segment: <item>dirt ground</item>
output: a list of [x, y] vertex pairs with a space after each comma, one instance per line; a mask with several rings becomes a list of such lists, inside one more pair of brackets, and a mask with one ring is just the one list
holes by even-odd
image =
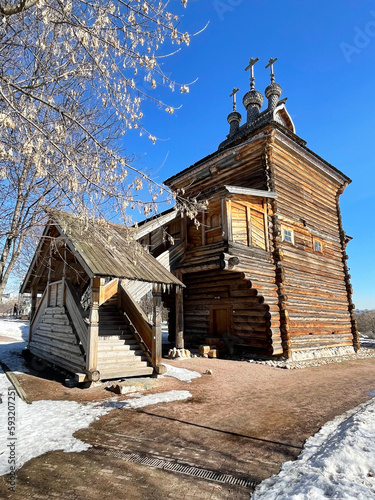
[[[371, 398], [367, 393], [375, 390], [375, 358], [371, 358], [293, 370], [288, 370], [247, 362], [198, 358], [166, 362], [203, 373], [210, 367], [213, 375], [205, 375], [188, 383], [167, 377], [158, 380], [146, 394], [176, 389], [190, 391], [193, 397], [185, 401], [158, 404], [137, 410], [127, 409], [115, 409], [90, 426], [77, 432], [76, 437], [93, 445], [88, 451], [79, 453], [51, 452], [27, 462], [17, 473], [16, 493], [9, 495], [7, 477], [0, 478], [0, 498], [45, 499], [57, 498], [65, 500], [98, 499], [210, 499], [244, 499], [250, 497], [251, 490], [249, 486], [234, 485], [188, 475], [130, 461], [123, 458], [132, 453], [136, 456], [154, 458], [171, 462], [180, 466], [187, 465], [257, 482], [277, 473], [282, 463], [298, 457], [306, 438], [315, 433], [325, 422]], [[61, 379], [45, 378], [25, 374], [18, 377], [29, 399], [100, 401], [114, 397], [102, 386], [84, 390], [79, 388], [69, 389], [63, 386]]]

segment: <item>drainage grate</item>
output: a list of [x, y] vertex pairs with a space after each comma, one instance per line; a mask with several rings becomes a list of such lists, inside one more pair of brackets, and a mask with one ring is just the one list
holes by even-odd
[[128, 453], [113, 449], [107, 449], [94, 446], [93, 451], [100, 454], [110, 455], [123, 460], [156, 468], [188, 475], [207, 480], [230, 484], [232, 485], [245, 487], [249, 489], [254, 490], [258, 483], [243, 477], [236, 477], [232, 475], [210, 470], [182, 464], [166, 460], [143, 456], [133, 453]]

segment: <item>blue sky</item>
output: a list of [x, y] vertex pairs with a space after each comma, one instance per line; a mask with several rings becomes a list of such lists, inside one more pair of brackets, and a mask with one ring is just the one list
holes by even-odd
[[173, 105], [183, 105], [173, 116], [146, 104], [144, 123], [160, 140], [153, 147], [146, 138], [130, 133], [126, 136], [125, 145], [129, 153], [134, 151], [139, 157], [139, 164], [161, 181], [215, 151], [230, 129], [225, 119], [231, 110], [230, 92], [234, 86], [239, 87], [239, 110], [244, 115], [242, 97], [249, 87], [248, 74], [243, 71], [251, 57], [259, 57], [260, 61], [256, 66], [256, 88], [263, 92], [269, 81], [269, 71], [264, 68], [270, 57], [279, 57], [275, 67], [276, 80], [283, 88], [283, 97], [288, 97], [287, 108], [295, 124], [297, 134], [307, 141], [307, 146], [354, 180], [341, 197], [341, 204], [344, 228], [353, 239], [348, 248], [355, 303], [358, 308], [375, 308], [374, 232], [375, 226], [372, 211], [375, 201], [374, 189], [375, 127], [374, 101], [375, 53], [375, 1], [343, 0], [326, 1], [264, 0], [260, 2], [240, 0], [189, 0], [187, 9], [182, 9], [179, 0], [172, 0], [169, 7], [182, 15], [181, 31], [196, 32], [209, 22], [207, 30], [192, 39], [189, 47], [183, 47], [180, 52], [165, 60], [163, 67], [167, 74], [171, 73], [177, 82], [186, 83], [198, 79], [190, 88], [189, 94], [171, 93], [158, 88], [154, 91]]
[[[251, 57], [259, 57], [260, 61], [256, 66], [256, 88], [262, 92], [269, 83], [269, 71], [264, 68], [271, 56], [279, 58], [275, 66], [276, 81], [283, 87], [282, 98], [288, 97], [287, 107], [296, 127], [296, 133], [307, 142], [307, 146], [354, 180], [341, 197], [341, 205], [344, 228], [354, 239], [348, 244], [349, 264], [354, 292], [354, 302], [358, 308], [375, 308], [375, 268], [373, 259], [375, 244], [373, 209], [375, 202], [374, 186], [375, 140], [374, 88], [375, 72], [375, 0], [286, 0], [282, 2], [275, 0], [189, 0], [185, 10], [179, 0], [170, 0], [169, 8], [181, 16], [180, 31], [192, 33], [200, 30], [209, 23], [204, 31], [192, 39], [189, 47], [184, 46], [177, 54], [163, 59], [163, 71], [180, 83], [188, 83], [196, 79], [188, 94], [173, 93], [159, 86], [154, 90], [145, 82], [145, 89], [164, 99], [169, 104], [182, 107], [173, 116], [146, 103], [143, 122], [147, 129], [160, 139], [154, 145], [145, 137], [139, 137], [136, 131], [129, 131], [124, 140], [126, 152], [137, 156], [137, 166], [145, 170], [160, 182], [216, 150], [229, 131], [226, 119], [232, 108], [229, 95], [234, 86], [241, 88], [238, 94], [238, 110], [245, 116], [241, 98], [249, 88], [249, 75], [243, 71]], [[144, 217], [134, 210], [133, 217], [140, 220]]]

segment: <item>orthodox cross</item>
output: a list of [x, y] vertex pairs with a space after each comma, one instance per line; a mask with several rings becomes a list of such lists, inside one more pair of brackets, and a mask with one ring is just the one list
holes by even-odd
[[251, 58], [249, 62], [249, 65], [245, 68], [245, 72], [246, 71], [250, 69], [251, 70], [250, 85], [251, 90], [254, 90], [255, 88], [254, 67], [255, 63], [259, 61], [259, 58], [253, 59], [255, 58]]
[[233, 97], [233, 111], [236, 111], [236, 94], [239, 90], [239, 88], [233, 88], [233, 90], [231, 94], [230, 93], [230, 97]]
[[275, 80], [275, 76], [273, 72], [273, 65], [278, 59], [276, 58], [272, 59], [271, 57], [268, 64], [265, 68], [268, 69], [266, 68], [270, 67], [271, 75], [271, 82], [272, 84]]

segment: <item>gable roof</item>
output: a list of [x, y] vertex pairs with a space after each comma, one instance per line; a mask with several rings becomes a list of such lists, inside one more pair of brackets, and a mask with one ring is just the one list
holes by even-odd
[[31, 279], [37, 266], [38, 252], [48, 236], [49, 228], [55, 227], [62, 238], [90, 277], [96, 276], [128, 279], [163, 284], [173, 284], [183, 286], [181, 282], [140, 245], [133, 240], [134, 229], [117, 224], [106, 222], [101, 223], [90, 220], [84, 221], [70, 213], [48, 209], [50, 219], [24, 281], [20, 291], [25, 291], [31, 286]]

